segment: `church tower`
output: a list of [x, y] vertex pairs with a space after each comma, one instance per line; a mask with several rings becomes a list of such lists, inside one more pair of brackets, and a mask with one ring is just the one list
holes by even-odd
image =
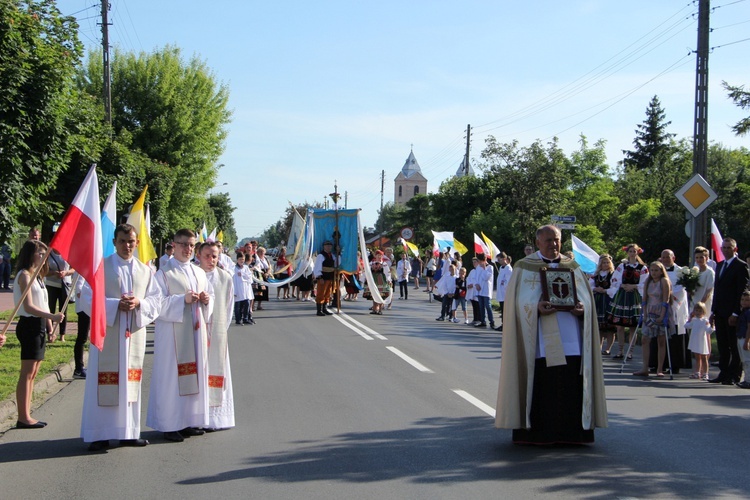
[[394, 204], [402, 206], [417, 194], [427, 194], [427, 179], [423, 176], [419, 165], [413, 153], [412, 149], [402, 169], [396, 177], [394, 181]]

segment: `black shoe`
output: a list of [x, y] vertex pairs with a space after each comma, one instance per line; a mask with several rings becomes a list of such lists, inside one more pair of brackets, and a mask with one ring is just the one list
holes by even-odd
[[332, 315], [335, 313], [326, 307], [328, 306], [324, 306], [322, 309], [323, 313], [326, 315]]
[[92, 452], [105, 450], [105, 449], [109, 448], [110, 444], [108, 440], [98, 440], [100, 441], [95, 441], [89, 444], [88, 451], [92, 451]]
[[316, 314], [318, 316], [326, 316], [326, 315], [322, 310], [318, 310]]
[[489, 324], [490, 328], [494, 330], [495, 328], [495, 324], [494, 322], [490, 322]]
[[179, 433], [181, 432], [165, 432], [164, 434], [164, 438], [169, 441], [176, 442], [184, 442], [184, 437]]
[[132, 439], [120, 440], [119, 443], [120, 446], [135, 447], [142, 447], [146, 446], [150, 444], [148, 440], [142, 439]]
[[731, 379], [726, 379], [721, 382], [722, 385], [735, 385], [735, 382]]
[[720, 377], [715, 377], [717, 378], [709, 379], [708, 382], [711, 383], [723, 383], [724, 381], [724, 379]]
[[37, 429], [44, 428], [47, 424], [46, 422], [40, 421], [35, 422], [37, 423], [31, 424], [26, 423], [19, 421], [17, 421], [16, 428], [19, 429]]
[[475, 326], [475, 327], [482, 328], [486, 328], [487, 326], [487, 324], [482, 322], [476, 325]]
[[250, 318], [244, 323], [252, 325], [256, 324], [256, 323], [253, 318]]
[[243, 322], [238, 322], [240, 321], [236, 322], [236, 325], [240, 326], [244, 324]]
[[80, 369], [82, 370], [78, 370], [74, 371], [73, 376], [74, 379], [86, 379], [86, 370], [84, 369]]
[[502, 334], [503, 328], [502, 326], [501, 326], [495, 328], [495, 331], [501, 332]]
[[186, 437], [199, 436], [205, 434], [204, 430], [192, 427], [187, 427], [183, 429], [179, 431], [178, 431], [181, 436]]

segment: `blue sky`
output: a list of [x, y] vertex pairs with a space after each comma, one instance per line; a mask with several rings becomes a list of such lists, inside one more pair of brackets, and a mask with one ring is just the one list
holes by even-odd
[[[385, 201], [393, 200], [393, 183], [412, 146], [432, 193], [456, 171], [465, 151], [465, 125], [473, 126], [471, 158], [478, 158], [489, 133], [502, 142], [517, 140], [523, 146], [557, 136], [568, 155], [576, 149], [581, 133], [592, 142], [605, 138], [610, 166], [622, 159], [621, 150], [631, 148], [636, 126], [643, 122], [650, 98], [658, 94], [671, 125], [668, 130], [681, 138], [693, 136], [697, 3], [680, 0], [614, 2], [605, 0], [507, 2], [473, 1], [350, 1], [287, 2], [166, 0], [110, 0], [110, 43], [124, 50], [149, 52], [168, 44], [179, 46], [187, 57], [199, 55], [230, 90], [233, 114], [216, 190], [229, 192], [234, 205], [238, 237], [257, 235], [280, 218], [289, 203], [322, 201], [337, 181], [340, 192], [347, 191], [349, 208], [362, 208], [362, 224], [373, 227], [380, 204], [380, 173], [385, 170]], [[750, 146], [750, 137], [736, 138], [729, 128], [748, 113], [731, 104], [719, 83], [750, 86], [750, 0], [712, 1], [709, 67], [709, 140], [733, 147]], [[78, 16], [83, 40], [89, 47], [101, 42], [94, 0], [59, 0], [60, 11]]]

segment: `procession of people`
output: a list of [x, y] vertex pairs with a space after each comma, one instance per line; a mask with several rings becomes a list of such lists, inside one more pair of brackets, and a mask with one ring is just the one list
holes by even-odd
[[[561, 253], [562, 233], [553, 224], [537, 229], [535, 248], [513, 264], [509, 253], [475, 254], [467, 271], [461, 255], [450, 248], [410, 258], [405, 250], [398, 258], [391, 247], [368, 250], [366, 260], [357, 252], [356, 272], [341, 271], [341, 257], [328, 238], [313, 255], [290, 261], [282, 249], [274, 259], [254, 240], [237, 249], [233, 261], [218, 242], [198, 242], [196, 233], [188, 229], [177, 230], [155, 272], [134, 256], [139, 244], [136, 228], [123, 223], [114, 229], [114, 254], [104, 260], [107, 331], [102, 350], [90, 348], [87, 371], [76, 354], [76, 378], [86, 379], [80, 434], [91, 452], [106, 450], [115, 441], [121, 446], [143, 447], [150, 443], [141, 437], [142, 386], [147, 324], [154, 324], [154, 350], [146, 424], [172, 442], [235, 426], [228, 332], [233, 320], [239, 326], [256, 324], [252, 314], [271, 298], [268, 288], [277, 288], [276, 301], [316, 301], [316, 316], [331, 316], [343, 300], [356, 301], [360, 291], [373, 301], [369, 313], [379, 315], [393, 306], [395, 283], [399, 283], [399, 299], [408, 300], [410, 287], [417, 291], [424, 270], [427, 292], [441, 309], [437, 320], [496, 330], [503, 338], [495, 425], [512, 431], [513, 443], [538, 445], [594, 443], [594, 428], [608, 426], [602, 358], [626, 361], [641, 334], [642, 366], [634, 375], [661, 378], [692, 366], [691, 354], [697, 368], [690, 378], [750, 389], [746, 371], [750, 366], [750, 296], [748, 264], [737, 256], [736, 241], [726, 237], [722, 243], [723, 260], [713, 271], [705, 247], [696, 247], [694, 284], [684, 277], [692, 272], [678, 265], [673, 250], [664, 249], [659, 260], [646, 265], [639, 256], [644, 252], [635, 242], [624, 247], [627, 257], [615, 266], [610, 255], [602, 254], [593, 273], [584, 273], [575, 258]], [[46, 287], [33, 288], [20, 314], [36, 316], [34, 330], [22, 352], [24, 363], [17, 392], [19, 404], [18, 428], [42, 428], [47, 424], [31, 418], [28, 401], [45, 343], [55, 340], [47, 323], [64, 319], [48, 301]], [[91, 288], [85, 283], [76, 285], [77, 311], [83, 320], [91, 310]], [[65, 291], [65, 278], [76, 272], [59, 255], [51, 253], [55, 267], [46, 274], [59, 279]], [[26, 261], [31, 271], [42, 265], [38, 257], [47, 248], [30, 234]], [[714, 327], [719, 349], [719, 373], [711, 379], [708, 360]], [[19, 272], [13, 289], [17, 296], [27, 283]], [[19, 339], [27, 339], [28, 320], [18, 324]], [[467, 303], [471, 305], [472, 321], [468, 317]]]

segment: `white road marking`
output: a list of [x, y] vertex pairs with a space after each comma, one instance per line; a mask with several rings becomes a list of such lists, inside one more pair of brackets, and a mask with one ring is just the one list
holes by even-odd
[[398, 349], [392, 346], [387, 346], [387, 349], [395, 354], [418, 370], [425, 373], [434, 373], [434, 372], [417, 361], [402, 352]]
[[338, 314], [334, 314], [333, 317], [334, 318], [345, 326], [361, 336], [366, 340], [374, 340], [373, 337], [369, 336], [369, 335], [343, 320], [342, 318], [338, 317]]
[[347, 320], [355, 324], [363, 330], [367, 332], [377, 339], [382, 340], [387, 340], [387, 338], [381, 334], [370, 328], [360, 322], [349, 316], [344, 313], [341, 313], [341, 316]]
[[452, 391], [476, 407], [489, 415], [494, 418], [496, 415], [495, 409], [480, 400], [467, 392], [462, 390], [455, 389]]

